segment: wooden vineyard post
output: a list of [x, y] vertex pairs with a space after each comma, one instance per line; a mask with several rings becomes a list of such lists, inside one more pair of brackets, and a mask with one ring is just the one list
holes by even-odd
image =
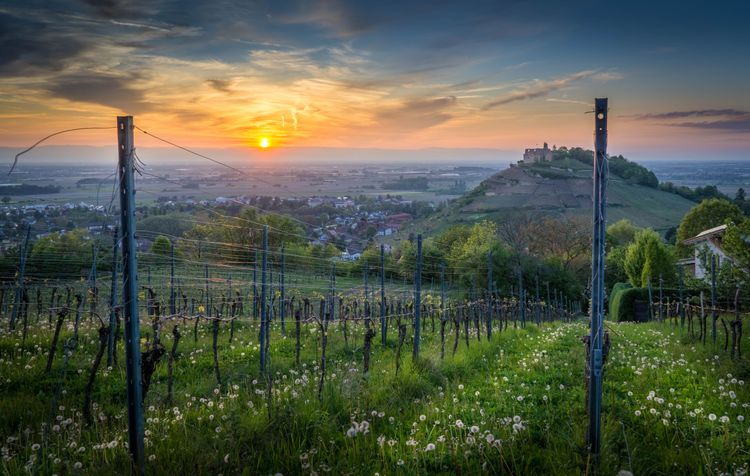
[[681, 328], [684, 328], [685, 324], [685, 309], [683, 291], [683, 276], [684, 270], [682, 266], [678, 266], [678, 282], [679, 304]]
[[607, 117], [608, 111], [606, 98], [596, 98], [595, 103], [595, 141], [593, 191], [593, 225], [591, 299], [591, 326], [589, 340], [589, 357], [588, 408], [589, 421], [588, 436], [589, 450], [597, 464], [600, 449], [603, 363], [604, 269], [606, 218], [606, 186], [608, 178], [608, 161], [606, 152], [607, 142]]
[[659, 276], [659, 317], [660, 321], [664, 322], [664, 314], [663, 293], [663, 277], [661, 273]]
[[712, 326], [712, 341], [715, 345], [717, 337], [717, 327], [718, 313], [716, 307], [716, 255], [712, 253], [711, 260], [711, 304]]
[[540, 302], [539, 281], [538, 269], [535, 275], [535, 303], [534, 307], [535, 311], [535, 317], [537, 325], [541, 325], [541, 313]]
[[135, 229], [134, 145], [133, 136], [133, 116], [119, 116], [117, 120], [118, 146], [118, 166], [121, 224], [123, 243], [122, 261], [123, 265], [123, 313], [125, 325], [126, 345], [126, 373], [128, 412], [128, 436], [129, 448], [136, 473], [145, 474], [144, 443], [143, 396], [141, 382], [141, 364], [140, 337]]
[[368, 264], [365, 260], [363, 267], [364, 293], [363, 309], [366, 329], [369, 333], [371, 322], [371, 316], [368, 289], [368, 279], [369, 269]]
[[653, 294], [650, 274], [647, 278], [648, 297], [649, 303], [649, 319], [650, 321], [654, 319], [653, 304]]

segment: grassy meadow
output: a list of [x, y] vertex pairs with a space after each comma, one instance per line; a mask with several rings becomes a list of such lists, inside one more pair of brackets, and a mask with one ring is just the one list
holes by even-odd
[[[259, 374], [257, 324], [247, 320], [236, 324], [233, 342], [229, 343], [229, 323], [220, 325], [218, 359], [222, 382], [218, 384], [214, 371], [211, 325], [199, 324], [196, 342], [191, 322], [174, 321], [163, 328], [163, 344], [170, 349], [173, 325], [179, 325], [182, 335], [174, 368], [174, 400], [167, 402], [166, 355], [158, 368], [145, 401], [147, 472], [154, 474], [524, 474], [589, 474], [594, 470], [585, 450], [586, 417], [584, 367], [585, 349], [579, 338], [587, 332], [585, 322], [528, 324], [525, 329], [496, 329], [491, 340], [471, 334], [468, 347], [462, 330], [455, 355], [453, 326], [447, 328], [445, 359], [440, 359], [439, 323], [426, 322], [420, 359], [411, 361], [410, 327], [401, 354], [401, 370], [396, 374], [397, 331], [393, 322], [384, 348], [378, 336], [373, 340], [370, 374], [363, 375], [362, 354], [364, 325], [348, 323], [345, 343], [342, 324], [333, 321], [329, 326], [328, 365], [321, 401], [317, 400], [320, 369], [320, 332], [314, 324], [302, 325], [301, 364], [295, 365], [294, 324], [288, 322], [283, 337], [278, 322], [272, 324], [270, 351], [270, 383]], [[747, 357], [734, 359], [717, 347], [690, 341], [679, 328], [665, 323], [629, 324], [607, 323], [613, 343], [605, 369], [602, 449], [599, 474], [615, 474], [622, 469], [637, 474], [728, 474], [747, 471], [750, 422], [745, 421], [750, 400]], [[20, 331], [0, 333], [0, 427], [3, 474], [128, 474], [124, 350], [118, 349], [120, 365], [100, 370], [93, 389], [93, 423], [86, 425], [82, 418], [83, 392], [98, 344], [96, 326], [86, 318], [81, 325], [81, 337], [66, 367], [60, 349], [71, 331], [71, 322], [64, 330], [51, 374], [44, 372], [51, 335], [46, 322], [31, 324], [25, 347], [21, 348]]]

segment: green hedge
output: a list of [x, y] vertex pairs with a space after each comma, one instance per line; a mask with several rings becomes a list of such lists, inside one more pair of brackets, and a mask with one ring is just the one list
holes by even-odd
[[[615, 321], [635, 321], [635, 300], [648, 302], [648, 288], [634, 288], [628, 283], [616, 283], [613, 288], [609, 298], [609, 318]], [[679, 298], [679, 290], [675, 288], [662, 288], [662, 295], [664, 302], [671, 301]], [[683, 289], [683, 297], [697, 296], [700, 292], [696, 290]], [[652, 299], [656, 302], [659, 298], [659, 288], [652, 286]]]
[[609, 301], [609, 315], [610, 319], [620, 322], [625, 321], [635, 321], [635, 300], [648, 301], [648, 288], [633, 288], [627, 283], [618, 283], [613, 286]]

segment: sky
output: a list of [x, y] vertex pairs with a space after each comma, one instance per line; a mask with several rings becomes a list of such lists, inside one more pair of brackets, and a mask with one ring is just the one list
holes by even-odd
[[[0, 2], [0, 147], [22, 148], [53, 132], [69, 128], [114, 126], [116, 115], [129, 114], [140, 128], [188, 147], [245, 150], [254, 155], [264, 137], [272, 149], [292, 151], [313, 148], [370, 149], [493, 149], [512, 151], [548, 144], [593, 147], [593, 98], [609, 97], [609, 151], [637, 158], [750, 159], [750, 35], [748, 2], [582, 1], [300, 1], [25, 0]], [[46, 144], [105, 146], [115, 143], [114, 130], [91, 130], [58, 135]], [[164, 146], [144, 134], [136, 134], [136, 146]]]

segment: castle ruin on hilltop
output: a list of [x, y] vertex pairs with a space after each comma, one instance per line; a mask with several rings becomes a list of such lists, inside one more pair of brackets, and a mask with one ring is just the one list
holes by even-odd
[[523, 163], [537, 163], [551, 161], [552, 157], [553, 150], [549, 148], [547, 143], [545, 141], [543, 148], [529, 148], [525, 149], [523, 156]]

